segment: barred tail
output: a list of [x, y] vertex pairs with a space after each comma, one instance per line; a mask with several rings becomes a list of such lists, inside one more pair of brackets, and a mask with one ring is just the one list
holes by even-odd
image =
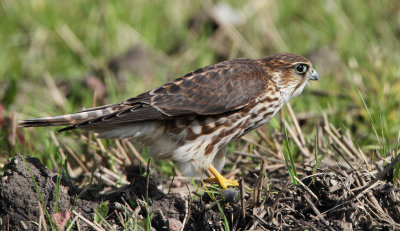
[[[68, 125], [72, 126], [88, 120], [94, 119], [98, 117], [104, 116], [112, 113], [123, 108], [127, 105], [121, 105], [115, 104], [113, 105], [108, 105], [95, 108], [91, 108], [77, 113], [57, 116], [52, 117], [48, 117], [29, 119], [21, 121], [18, 125], [21, 127], [32, 127], [53, 126], [68, 126]], [[65, 129], [68, 130], [70, 129]]]

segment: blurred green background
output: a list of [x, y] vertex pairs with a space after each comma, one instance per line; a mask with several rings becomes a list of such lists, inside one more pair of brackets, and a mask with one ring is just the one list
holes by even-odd
[[[45, 161], [57, 151], [49, 133], [55, 128], [21, 129], [15, 127], [15, 121], [25, 119], [73, 112], [96, 105], [118, 102], [150, 89], [200, 67], [236, 57], [258, 58], [278, 52], [293, 52], [310, 58], [320, 75], [320, 81], [307, 87], [302, 95], [291, 101], [294, 110], [299, 119], [308, 139], [313, 139], [316, 125], [324, 113], [337, 128], [349, 129], [356, 143], [369, 155], [376, 153], [383, 155], [392, 149], [398, 149], [399, 143], [400, 117], [400, 1], [392, 0], [349, 0], [335, 1], [303, 0], [298, 1], [286, 0], [275, 1], [255, 0], [208, 1], [114, 0], [87, 1], [77, 0], [62, 1], [46, 0], [1, 0], [0, 5], [0, 139], [0, 163], [5, 163], [7, 158], [18, 152], [41, 157]], [[57, 134], [58, 139], [73, 146], [80, 142], [73, 139], [77, 132]]]

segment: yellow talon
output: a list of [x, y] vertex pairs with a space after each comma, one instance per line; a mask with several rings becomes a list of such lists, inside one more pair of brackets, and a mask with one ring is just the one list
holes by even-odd
[[236, 181], [231, 180], [227, 179], [223, 176], [211, 165], [208, 169], [214, 177], [212, 177], [205, 179], [206, 182], [211, 183], [215, 183], [220, 185], [223, 189], [227, 189], [228, 186], [232, 186], [234, 187], [239, 185], [240, 184]]

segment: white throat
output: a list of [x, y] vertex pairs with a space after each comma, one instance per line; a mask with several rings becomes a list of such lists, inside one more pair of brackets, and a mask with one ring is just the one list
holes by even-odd
[[280, 86], [280, 92], [284, 103], [286, 103], [291, 99], [294, 97], [295, 97], [302, 93], [308, 81], [309, 80], [302, 82], [300, 86], [299, 86], [296, 84], [291, 85], [287, 86]]

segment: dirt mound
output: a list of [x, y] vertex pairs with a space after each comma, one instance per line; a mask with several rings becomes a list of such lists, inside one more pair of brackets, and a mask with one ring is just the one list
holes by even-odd
[[[58, 211], [74, 211], [90, 221], [94, 219], [95, 210], [105, 201], [109, 201], [109, 214], [107, 222], [121, 229], [121, 224], [116, 214], [124, 210], [124, 204], [128, 201], [139, 202], [137, 214], [144, 217], [152, 213], [151, 226], [157, 230], [179, 230], [182, 226], [182, 222], [188, 214], [187, 202], [177, 194], [165, 194], [158, 190], [153, 181], [147, 181], [145, 176], [132, 176], [130, 185], [118, 189], [104, 194], [98, 194], [99, 190], [87, 189], [81, 189], [74, 187], [64, 176], [60, 182], [58, 204]], [[0, 204], [1, 230], [37, 230], [41, 214], [40, 207], [42, 200], [39, 195], [43, 198], [45, 206], [43, 206], [51, 216], [55, 213], [56, 197], [57, 173], [51, 171], [41, 164], [39, 159], [17, 155], [5, 168], [4, 174], [0, 180]], [[213, 228], [221, 228], [219, 214], [214, 216], [204, 207], [195, 205], [199, 203], [192, 203], [191, 210], [192, 219], [184, 226], [191, 229], [211, 230]], [[80, 230], [92, 230], [91, 225], [80, 220]], [[146, 190], [148, 195], [148, 212], [146, 208]]]
[[[51, 213], [55, 212], [56, 200], [56, 191], [57, 173], [52, 172], [42, 165], [38, 159], [29, 157], [24, 158], [22, 155], [17, 155], [6, 167], [4, 174], [1, 178], [0, 183], [0, 215], [3, 219], [3, 227], [9, 227], [11, 231], [19, 228], [33, 230], [39, 228], [33, 222], [39, 221], [40, 215], [39, 202], [41, 202], [40, 194], [43, 199], [46, 209]], [[63, 178], [59, 187], [60, 193], [59, 192], [58, 211], [68, 211], [74, 206], [77, 212], [84, 214], [85, 218], [92, 219], [93, 211], [99, 203], [95, 200], [76, 199], [80, 191]], [[37, 183], [37, 189], [35, 186]]]

